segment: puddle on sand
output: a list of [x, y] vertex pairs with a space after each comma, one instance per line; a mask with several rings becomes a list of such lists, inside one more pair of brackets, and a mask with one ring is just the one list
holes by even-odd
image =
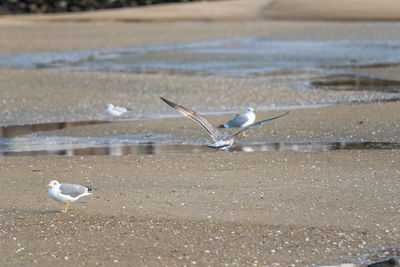
[[[0, 155], [5, 156], [28, 156], [51, 155], [71, 156], [94, 155], [101, 155], [120, 156], [125, 155], [160, 154], [183, 153], [193, 153], [216, 152], [218, 151], [203, 145], [173, 144], [148, 142], [126, 145], [119, 144], [104, 146], [100, 145], [93, 147], [62, 149], [54, 149], [48, 150], [40, 149], [28, 151], [16, 151], [10, 150], [1, 152]], [[278, 143], [254, 144], [238, 144], [224, 151], [231, 152], [284, 151], [313, 152], [317, 152], [341, 150], [353, 150], [376, 149], [400, 149], [400, 143], [380, 142], [324, 142], [302, 143], [290, 143], [276, 142]]]
[[324, 265], [312, 265], [318, 267], [376, 267], [396, 267], [400, 266], [400, 250], [398, 246], [393, 244], [389, 246], [384, 246], [380, 245], [374, 248], [364, 250], [359, 252], [359, 254], [352, 256], [342, 256], [339, 261], [340, 263]]
[[[71, 127], [104, 124], [114, 122], [112, 121], [82, 121], [76, 122], [42, 123], [43, 124], [0, 126], [0, 155], [9, 156], [62, 155], [127, 155], [181, 153], [198, 153], [216, 151], [204, 145], [199, 145], [198, 140], [194, 140], [184, 144], [174, 138], [169, 134], [143, 133], [122, 134], [99, 136], [41, 136], [40, 133], [48, 131], [55, 131]], [[345, 140], [340, 142], [328, 141], [312, 141], [286, 142], [262, 142], [250, 144], [246, 144], [238, 142], [226, 151], [231, 152], [280, 151], [319, 152], [325, 151], [344, 150], [385, 149], [400, 149], [400, 143], [390, 142], [377, 142], [349, 140]]]
[[372, 263], [368, 264], [362, 263], [345, 263], [330, 265], [314, 265], [312, 266], [325, 267], [399, 267], [400, 265], [400, 264], [399, 260], [395, 259], [389, 259], [387, 260], [379, 261]]
[[65, 122], [47, 123], [43, 123], [27, 125], [20, 125], [0, 126], [0, 138], [12, 138], [17, 136], [40, 132], [49, 131], [59, 130], [71, 127], [90, 125], [95, 125], [100, 124], [111, 123], [111, 121], [79, 121], [77, 122]]
[[348, 90], [355, 91], [359, 91], [363, 90], [368, 91], [377, 91], [391, 93], [400, 93], [400, 81], [384, 79], [360, 75], [350, 74], [337, 74], [335, 75], [329, 75], [316, 78], [311, 80], [310, 84], [314, 87], [320, 89]]

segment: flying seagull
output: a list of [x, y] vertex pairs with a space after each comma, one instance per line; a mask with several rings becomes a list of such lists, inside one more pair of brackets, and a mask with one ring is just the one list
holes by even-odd
[[127, 112], [128, 110], [127, 108], [118, 106], [114, 106], [113, 104], [107, 104], [107, 112], [114, 116], [114, 117], [118, 117]]
[[66, 213], [68, 209], [69, 203], [69, 202], [73, 202], [84, 196], [90, 195], [92, 194], [88, 192], [92, 190], [91, 186], [85, 186], [74, 184], [61, 183], [61, 184], [57, 181], [56, 180], [52, 180], [48, 185], [48, 192], [51, 198], [52, 198], [57, 201], [62, 202], [64, 203], [64, 207], [61, 211], [62, 213]]
[[244, 113], [240, 114], [235, 114], [234, 117], [218, 127], [219, 128], [242, 127], [245, 127], [251, 124], [255, 121], [256, 115], [255, 117], [254, 109], [250, 107], [247, 107]]
[[289, 111], [281, 115], [264, 120], [242, 127], [235, 132], [229, 136], [224, 136], [219, 133], [204, 117], [199, 114], [184, 107], [174, 103], [162, 97], [159, 97], [170, 106], [175, 109], [186, 117], [200, 124], [211, 137], [214, 143], [207, 146], [209, 147], [219, 149], [226, 149], [233, 145], [234, 139], [237, 135], [250, 128], [254, 127], [259, 126], [267, 122], [284, 116], [289, 113]]

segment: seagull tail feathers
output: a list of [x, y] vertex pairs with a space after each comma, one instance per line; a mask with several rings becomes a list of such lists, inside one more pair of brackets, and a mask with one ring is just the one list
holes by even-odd
[[217, 127], [218, 128], [228, 128], [224, 125], [226, 124], [222, 124]]
[[89, 186], [84, 186], [88, 189], [88, 193], [90, 190], [91, 192], [93, 188], [92, 185], [87, 185]]

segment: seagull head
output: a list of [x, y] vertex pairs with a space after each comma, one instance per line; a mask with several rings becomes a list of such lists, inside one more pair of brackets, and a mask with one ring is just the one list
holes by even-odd
[[246, 112], [254, 112], [254, 109], [251, 107], [247, 107], [246, 110]]
[[114, 107], [113, 104], [107, 104], [107, 109], [112, 109]]
[[54, 180], [50, 181], [50, 183], [46, 186], [49, 188], [53, 188], [55, 189], [59, 187], [60, 185], [60, 183], [58, 181]]

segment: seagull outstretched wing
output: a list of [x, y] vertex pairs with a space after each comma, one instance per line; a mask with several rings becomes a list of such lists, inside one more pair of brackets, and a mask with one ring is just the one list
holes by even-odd
[[186, 117], [196, 122], [200, 125], [202, 126], [215, 142], [219, 140], [220, 139], [220, 135], [216, 129], [201, 115], [195, 112], [184, 107], [174, 103], [162, 97], [160, 97], [162, 100], [170, 106], [175, 109]]
[[286, 115], [291, 111], [287, 111], [287, 112], [278, 116], [273, 117], [257, 122], [241, 128], [239, 129], [226, 139], [228, 140], [236, 136], [246, 130], [250, 128], [259, 126], [267, 122], [281, 117]]

